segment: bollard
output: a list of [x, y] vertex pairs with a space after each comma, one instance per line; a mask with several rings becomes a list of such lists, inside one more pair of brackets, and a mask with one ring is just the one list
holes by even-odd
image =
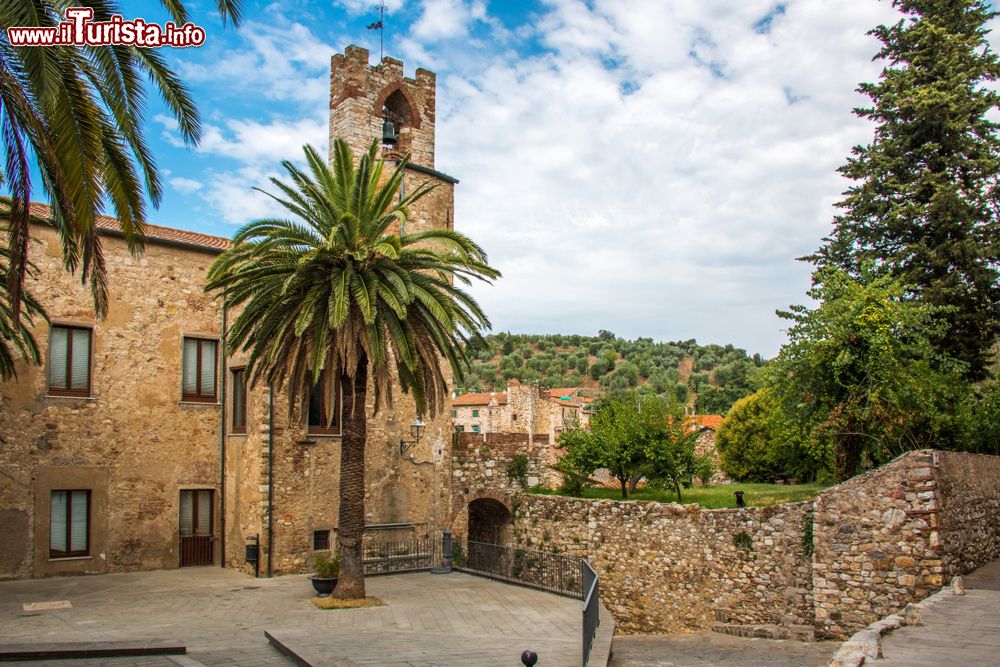
[[442, 534], [442, 545], [443, 567], [437, 568], [432, 568], [431, 572], [435, 574], [443, 574], [452, 572], [452, 550], [453, 546], [452, 534], [450, 530], [446, 528]]
[[533, 651], [529, 650], [525, 650], [521, 655], [521, 663], [527, 667], [533, 667], [537, 663], [538, 659], [537, 654]]

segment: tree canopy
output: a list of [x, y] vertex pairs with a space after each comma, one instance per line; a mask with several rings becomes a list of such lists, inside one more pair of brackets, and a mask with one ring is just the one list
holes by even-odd
[[1000, 96], [992, 85], [1000, 74], [1000, 58], [988, 47], [986, 25], [996, 14], [986, 0], [893, 0], [906, 17], [891, 26], [879, 26], [870, 32], [883, 43], [878, 57], [887, 63], [877, 83], [863, 83], [858, 90], [870, 98], [872, 105], [854, 110], [859, 117], [877, 123], [873, 142], [856, 148], [840, 172], [854, 182], [838, 206], [842, 210], [826, 243], [811, 259], [819, 266], [839, 267], [855, 278], [862, 278], [862, 269], [898, 278], [910, 294], [933, 306], [948, 306], [934, 311], [932, 318], [943, 323], [930, 340], [938, 351], [965, 364], [965, 371], [972, 380], [985, 377], [1000, 326], [1000, 227], [997, 222], [1000, 211], [1000, 140], [991, 114], [998, 107]]

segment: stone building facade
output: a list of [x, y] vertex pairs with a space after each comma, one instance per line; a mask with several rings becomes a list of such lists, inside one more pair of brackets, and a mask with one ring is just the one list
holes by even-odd
[[551, 388], [522, 384], [516, 380], [509, 380], [506, 392], [473, 393], [460, 395], [453, 398], [452, 407], [452, 424], [456, 432], [525, 434], [531, 436], [532, 443], [537, 434], [544, 434], [550, 444], [554, 444], [562, 431], [573, 426], [587, 427], [591, 413], [589, 409], [592, 399], [583, 395], [583, 389], [579, 387]]
[[[17, 379], [0, 385], [0, 578], [171, 568], [186, 564], [222, 564], [252, 572], [244, 556], [248, 541], [260, 544], [260, 574], [307, 571], [317, 550], [327, 552], [336, 540], [340, 435], [336, 424], [310, 424], [308, 404], [290, 400], [280, 387], [244, 387], [241, 372], [245, 358], [223, 355], [226, 312], [204, 289], [206, 269], [229, 242], [225, 239], [149, 225], [145, 254], [132, 258], [113, 219], [102, 218], [99, 227], [111, 278], [109, 317], [97, 320], [88, 291], [62, 269], [59, 239], [47, 225], [32, 225], [32, 258], [39, 270], [28, 285], [49, 314], [52, 326], [38, 320], [33, 328], [46, 363], [37, 367], [19, 364]], [[438, 187], [412, 207], [406, 232], [437, 227], [453, 228], [455, 179], [436, 170], [434, 162], [435, 76], [421, 69], [413, 79], [404, 77], [401, 62], [388, 58], [370, 67], [366, 50], [352, 46], [331, 59], [330, 135], [347, 137], [356, 153], [366, 150], [372, 138], [380, 137], [384, 116], [392, 116], [399, 135], [398, 146], [381, 149], [383, 159], [398, 160], [410, 153], [403, 186], [408, 193], [429, 180]], [[415, 443], [409, 425], [417, 416], [412, 400], [396, 391], [395, 404], [369, 419], [366, 470], [366, 522], [374, 528], [391, 523], [410, 535], [423, 536], [449, 526], [457, 511], [451, 504], [452, 428], [449, 403], [439, 415], [422, 415], [426, 428]]]

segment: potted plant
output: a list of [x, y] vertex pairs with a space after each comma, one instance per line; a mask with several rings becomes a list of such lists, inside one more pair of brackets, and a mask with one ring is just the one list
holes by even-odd
[[315, 574], [308, 577], [319, 597], [329, 596], [334, 589], [338, 580], [340, 571], [340, 563], [339, 554], [335, 554], [332, 559], [327, 558], [322, 555], [317, 555], [315, 566]]

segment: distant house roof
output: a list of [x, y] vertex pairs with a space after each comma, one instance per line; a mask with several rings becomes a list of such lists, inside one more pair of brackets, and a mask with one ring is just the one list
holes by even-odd
[[[218, 254], [232, 246], [230, 239], [200, 233], [176, 229], [147, 223], [143, 226], [147, 242], [166, 245], [179, 246]], [[110, 216], [99, 215], [96, 219], [96, 225], [100, 233], [108, 235], [122, 237], [123, 235], [118, 219]], [[30, 206], [30, 215], [47, 220], [51, 220], [52, 212], [49, 206], [33, 202]], [[0, 201], [0, 213], [5, 213], [9, 211], [9, 203]]]
[[452, 401], [452, 407], [473, 406], [483, 406], [488, 405], [494, 396], [498, 404], [502, 405], [507, 403], [507, 393], [469, 393], [457, 396]]
[[719, 415], [710, 415], [712, 414], [701, 415], [697, 414], [693, 416], [693, 425], [695, 430], [699, 430], [708, 429], [713, 431], [717, 431], [723, 422], [723, 416]]
[[564, 387], [562, 388], [551, 388], [549, 391], [549, 395], [554, 398], [561, 398], [565, 397], [570, 398], [575, 398], [582, 389], [581, 387]]

